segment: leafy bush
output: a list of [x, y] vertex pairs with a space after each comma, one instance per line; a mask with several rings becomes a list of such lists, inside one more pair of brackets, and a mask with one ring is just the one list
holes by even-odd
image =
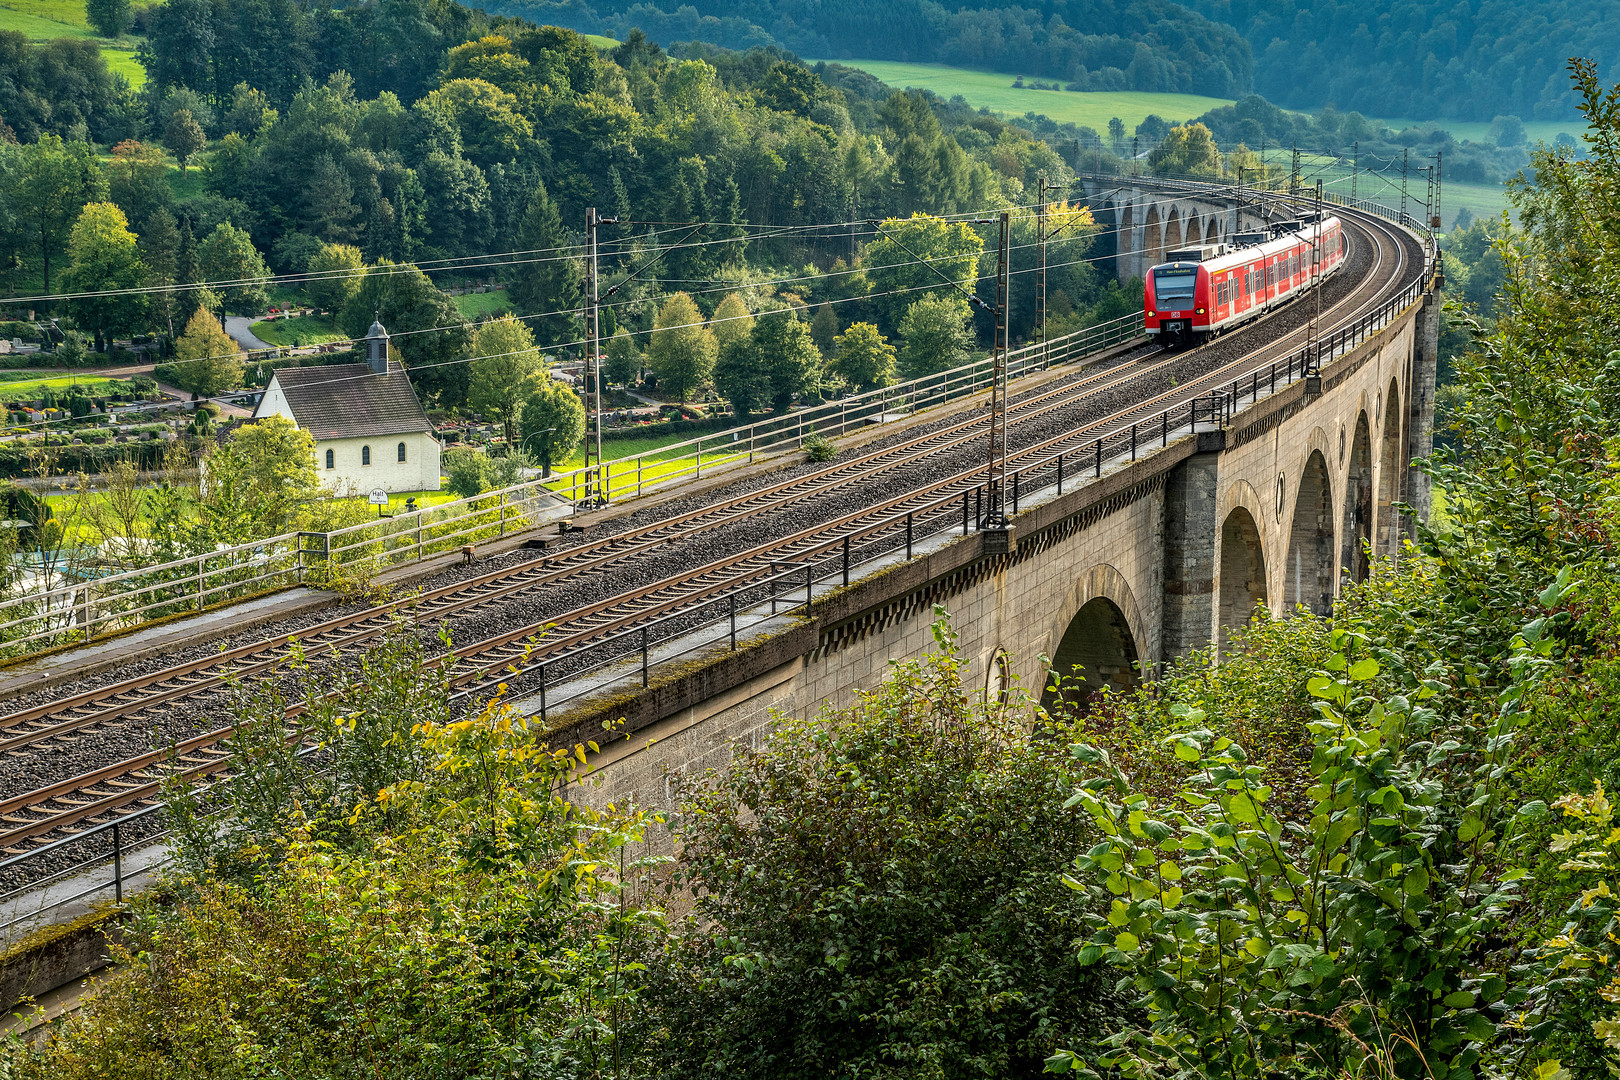
[[803, 448], [810, 462], [823, 463], [828, 462], [834, 459], [838, 452], [836, 444], [831, 439], [817, 433], [812, 430], [803, 441]]

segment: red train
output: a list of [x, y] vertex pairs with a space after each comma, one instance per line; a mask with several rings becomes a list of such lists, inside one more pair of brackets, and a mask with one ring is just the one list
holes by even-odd
[[1238, 234], [1233, 244], [1167, 252], [1168, 262], [1150, 268], [1145, 282], [1145, 332], [1171, 347], [1190, 346], [1263, 313], [1308, 288], [1312, 281], [1312, 242], [1319, 243], [1320, 274], [1336, 272], [1346, 255], [1340, 219], [1333, 216], [1290, 223], [1272, 239], [1262, 233]]

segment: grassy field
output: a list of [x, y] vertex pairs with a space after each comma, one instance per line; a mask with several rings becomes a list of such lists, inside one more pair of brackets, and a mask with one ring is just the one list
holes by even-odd
[[133, 39], [125, 38], [116, 41], [99, 37], [89, 26], [82, 0], [0, 0], [0, 30], [23, 32], [31, 41], [45, 41], [59, 36], [100, 41], [110, 70], [123, 75], [138, 90], [145, 81], [145, 70], [135, 59]]
[[586, 39], [599, 49], [609, 49], [616, 48], [621, 42], [606, 36], [593, 34], [585, 34]]
[[1074, 122], [1106, 134], [1110, 118], [1119, 117], [1130, 131], [1152, 113], [1170, 121], [1183, 121], [1232, 102], [1228, 100], [1187, 94], [1162, 94], [1138, 92], [1109, 92], [1085, 93], [1014, 88], [1014, 75], [979, 71], [942, 65], [866, 60], [831, 61], [864, 70], [896, 88], [924, 88], [947, 99], [960, 93], [972, 106], [1018, 117], [1032, 111], [1060, 122]]
[[32, 378], [28, 377], [0, 382], [0, 401], [16, 401], [38, 398], [43, 389], [48, 388], [60, 392], [76, 384], [92, 388], [104, 386], [116, 380], [110, 378], [93, 376], [54, 376], [42, 378]]
[[343, 339], [344, 335], [332, 326], [331, 320], [326, 316], [303, 316], [287, 319], [265, 320], [253, 323], [249, 330], [264, 341], [276, 346], [289, 347], [318, 344]]
[[468, 293], [457, 295], [452, 298], [463, 317], [470, 320], [504, 314], [511, 310], [511, 305], [504, 290], [482, 293]]

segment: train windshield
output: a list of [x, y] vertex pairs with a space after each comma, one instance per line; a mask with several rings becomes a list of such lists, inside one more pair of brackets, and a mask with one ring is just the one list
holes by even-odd
[[1158, 306], [1162, 308], [1183, 308], [1192, 306], [1195, 296], [1195, 289], [1197, 278], [1197, 270], [1185, 270], [1157, 269], [1154, 274], [1155, 295]]

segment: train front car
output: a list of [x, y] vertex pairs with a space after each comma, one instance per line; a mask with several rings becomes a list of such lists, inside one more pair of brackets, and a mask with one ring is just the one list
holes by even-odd
[[1209, 329], [1209, 275], [1199, 261], [1177, 261], [1150, 268], [1145, 286], [1144, 307], [1146, 332], [1168, 348], [1189, 347], [1197, 343]]

